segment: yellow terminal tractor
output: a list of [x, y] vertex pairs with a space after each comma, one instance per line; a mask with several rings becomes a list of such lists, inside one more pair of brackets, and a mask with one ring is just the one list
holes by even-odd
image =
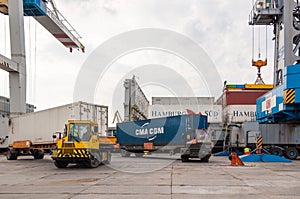
[[115, 139], [108, 137], [103, 137], [99, 136], [98, 129], [98, 124], [89, 120], [69, 120], [66, 126], [65, 131], [63, 136], [60, 134], [54, 135], [53, 139], [57, 139], [57, 143], [52, 152], [51, 157], [54, 161], [55, 166], [59, 168], [63, 168], [67, 167], [69, 163], [74, 163], [82, 166], [94, 168], [98, 167], [101, 163], [104, 164], [109, 164], [111, 160], [111, 151], [114, 147]]

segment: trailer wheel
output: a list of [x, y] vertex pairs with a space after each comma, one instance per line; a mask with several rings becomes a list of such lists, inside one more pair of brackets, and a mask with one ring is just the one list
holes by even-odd
[[10, 150], [10, 148], [7, 152], [6, 156], [7, 160], [17, 160], [17, 156], [18, 158], [17, 153], [15, 150]]
[[181, 155], [181, 161], [184, 162], [188, 162], [189, 160], [189, 156], [187, 155]]
[[68, 163], [63, 161], [56, 160], [55, 159], [54, 164], [57, 168], [66, 168], [68, 165]]
[[121, 149], [121, 156], [124, 157], [128, 157], [132, 154], [131, 153], [123, 149]]
[[274, 147], [269, 150], [269, 151], [272, 155], [281, 156], [283, 155], [283, 152], [280, 148]]
[[34, 159], [43, 159], [44, 157], [44, 151], [40, 150], [37, 150], [33, 153]]
[[298, 155], [298, 150], [294, 147], [290, 147], [286, 149], [285, 152], [285, 157], [289, 159], [293, 160], [297, 159]]
[[135, 156], [138, 157], [143, 157], [144, 154], [142, 153], [135, 153]]

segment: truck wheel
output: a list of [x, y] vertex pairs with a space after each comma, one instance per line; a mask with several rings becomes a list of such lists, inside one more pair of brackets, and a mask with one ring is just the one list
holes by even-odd
[[15, 150], [10, 150], [10, 148], [7, 152], [6, 156], [7, 160], [17, 160], [17, 152], [13, 151]]
[[44, 157], [44, 151], [40, 150], [37, 150], [33, 153], [34, 159], [43, 159]]
[[293, 160], [297, 159], [298, 155], [298, 152], [296, 148], [294, 147], [290, 147], [286, 149], [285, 152], [285, 157], [289, 159]]
[[124, 157], [128, 157], [132, 154], [131, 153], [123, 149], [121, 149], [121, 156]]
[[94, 159], [90, 160], [90, 167], [93, 168], [97, 168], [100, 164], [101, 163], [100, 159], [100, 155], [99, 154], [95, 154], [94, 157]]
[[66, 168], [68, 165], [68, 163], [63, 161], [56, 160], [55, 159], [54, 164], [57, 168]]
[[210, 156], [212, 155], [209, 155], [205, 156], [205, 157], [200, 159], [202, 163], [203, 162], [209, 162]]
[[92, 160], [90, 162], [90, 167], [93, 168], [97, 168], [99, 166], [100, 162], [96, 159]]
[[269, 150], [269, 151], [272, 155], [281, 156], [283, 155], [283, 152], [280, 148], [274, 147]]
[[185, 155], [181, 155], [181, 161], [184, 162], [188, 162], [189, 160], [189, 156]]
[[135, 153], [135, 156], [138, 157], [143, 157], [144, 154], [142, 153]]

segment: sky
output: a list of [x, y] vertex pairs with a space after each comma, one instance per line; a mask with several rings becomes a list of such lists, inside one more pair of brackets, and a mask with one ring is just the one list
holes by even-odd
[[[262, 69], [262, 77], [266, 83], [272, 83], [273, 70], [273, 56], [272, 27], [268, 28], [267, 47], [265, 42], [266, 36], [265, 27], [255, 28], [254, 47], [252, 34], [253, 28], [247, 24], [252, 6], [252, 0], [146, 0], [67, 0], [61, 1], [55, 0], [58, 9], [82, 37], [81, 41], [85, 46], [85, 53], [75, 50], [71, 53], [48, 32], [31, 17], [25, 17], [26, 52], [27, 62], [27, 102], [35, 105], [40, 110], [74, 102], [74, 88], [83, 65], [89, 63], [93, 54], [101, 45], [123, 33], [144, 28], [161, 29], [175, 32], [188, 38], [196, 43], [203, 49], [214, 65], [219, 75], [221, 84], [219, 93], [210, 93], [207, 88], [212, 82], [205, 82], [206, 74], [196, 75], [190, 63], [171, 53], [150, 49], [144, 49], [125, 54], [112, 62], [108, 71], [102, 78], [98, 80], [94, 96], [94, 103], [113, 106], [110, 114], [115, 111], [122, 108], [124, 94], [123, 83], [124, 79], [136, 75], [137, 79], [149, 100], [154, 96], [184, 96], [189, 95], [175, 77], [169, 74], [178, 74], [186, 80], [194, 96], [207, 96], [212, 95], [217, 99], [221, 94], [222, 82], [226, 80], [230, 84], [254, 83], [257, 71], [251, 64], [252, 57], [257, 58], [259, 45], [263, 58], [268, 57], [268, 66]], [[0, 54], [10, 57], [10, 45], [8, 17], [0, 14]], [[0, 95], [9, 97], [8, 73], [0, 70]], [[170, 85], [178, 85], [176, 91], [154, 81], [150, 82], [152, 75], [156, 76], [152, 79], [167, 79]], [[152, 68], [152, 72], [140, 69], [144, 67]], [[164, 72], [159, 72], [159, 67], [165, 68]], [[91, 60], [97, 63], [97, 58]], [[258, 39], [260, 34], [260, 46]]]

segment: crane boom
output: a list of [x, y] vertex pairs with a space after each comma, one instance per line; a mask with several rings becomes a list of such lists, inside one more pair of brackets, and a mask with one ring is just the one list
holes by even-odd
[[66, 47], [71, 49], [75, 48], [76, 49], [81, 49], [84, 53], [84, 47], [82, 43], [79, 40], [81, 37], [77, 32], [69, 23], [58, 10], [50, 10], [47, 6], [47, 10], [46, 15], [38, 16], [34, 16], [35, 20], [36, 20], [45, 28], [57, 39]]
[[[76, 49], [81, 49], [84, 53], [84, 45], [78, 40], [82, 38], [78, 33], [59, 11], [56, 6], [53, 0], [33, 0], [35, 1], [23, 0], [24, 16], [32, 16], [46, 29], [58, 40], [66, 47], [70, 49], [71, 52], [73, 48]], [[0, 0], [0, 12], [4, 14], [8, 15], [8, 0]], [[52, 7], [52, 9], [49, 8]]]

